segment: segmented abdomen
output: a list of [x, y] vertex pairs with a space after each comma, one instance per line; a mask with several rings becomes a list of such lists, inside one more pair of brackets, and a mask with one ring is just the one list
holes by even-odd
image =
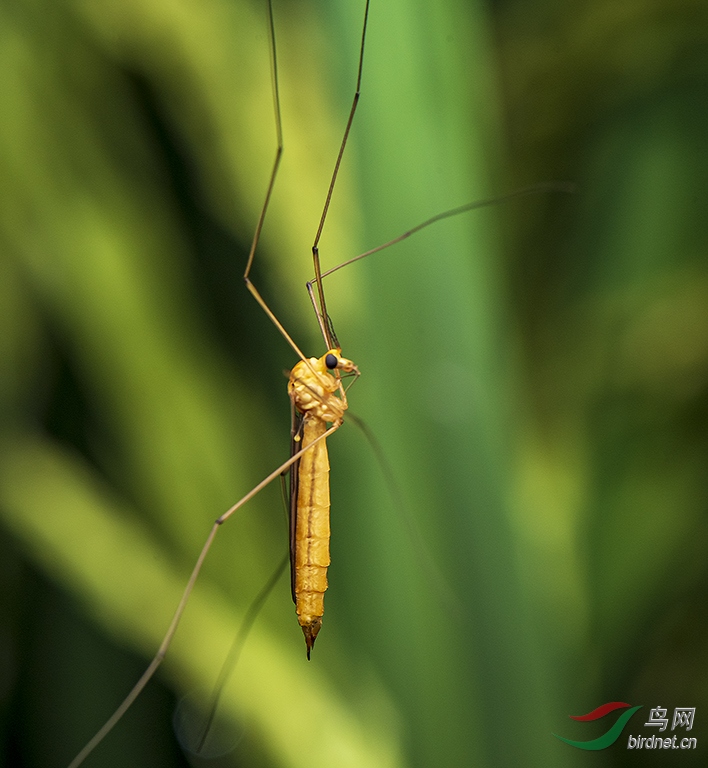
[[[327, 588], [327, 568], [330, 563], [329, 545], [330, 535], [330, 512], [329, 465], [326, 440], [321, 440], [302, 454], [299, 464], [298, 481], [297, 516], [295, 528], [293, 563], [294, 571], [294, 593], [299, 624], [303, 630], [307, 645], [308, 656], [321, 626], [324, 609], [324, 593]], [[325, 423], [318, 419], [309, 418], [305, 413], [301, 445], [304, 449], [327, 430]]]

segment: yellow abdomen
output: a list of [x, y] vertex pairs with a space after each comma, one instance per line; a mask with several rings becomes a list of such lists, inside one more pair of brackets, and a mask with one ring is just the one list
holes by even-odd
[[[330, 563], [329, 543], [330, 533], [329, 465], [326, 440], [321, 440], [303, 454], [299, 464], [298, 481], [297, 516], [295, 528], [293, 561], [294, 575], [294, 594], [299, 624], [303, 630], [307, 645], [308, 656], [321, 626], [324, 609], [324, 593], [327, 588], [327, 568]], [[304, 420], [301, 447], [305, 448], [326, 431], [325, 423], [317, 419], [310, 419], [306, 413]]]

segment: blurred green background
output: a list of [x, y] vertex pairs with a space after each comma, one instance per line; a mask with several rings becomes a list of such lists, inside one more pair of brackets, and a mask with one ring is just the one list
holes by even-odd
[[[543, 193], [448, 220], [329, 279], [327, 301], [345, 353], [363, 372], [350, 394], [350, 408], [374, 431], [395, 479], [392, 485], [363, 435], [350, 423], [332, 438], [333, 560], [324, 626], [309, 665], [284, 577], [259, 618], [223, 700], [229, 754], [191, 765], [229, 766], [698, 766], [708, 709], [707, 598], [708, 167], [708, 8], [702, 0], [623, 2], [373, 0], [361, 103], [320, 249], [328, 267], [389, 239], [444, 209], [541, 181], [574, 181], [576, 194]], [[290, 436], [285, 376], [295, 357], [244, 289], [241, 275], [275, 151], [265, 10], [261, 0], [4, 0], [0, 6], [0, 513], [0, 693], [4, 766], [64, 766], [107, 718], [154, 654], [212, 521], [286, 458]], [[310, 248], [353, 91], [363, 3], [275, 0], [286, 154], [252, 278], [306, 353], [323, 354], [303, 284], [311, 275]], [[209, 692], [245, 609], [284, 553], [287, 537], [279, 490], [274, 483], [222, 529], [159, 677], [88, 761], [86, 766], [187, 766], [171, 728], [177, 699]], [[644, 714], [658, 705], [696, 707], [696, 752], [629, 752], [626, 734], [651, 735]], [[643, 705], [618, 743], [603, 752], [581, 752], [551, 737], [593, 739], [609, 726], [568, 720], [613, 699]]]

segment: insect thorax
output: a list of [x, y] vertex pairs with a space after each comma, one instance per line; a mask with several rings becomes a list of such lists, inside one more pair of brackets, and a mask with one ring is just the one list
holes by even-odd
[[[288, 393], [296, 409], [301, 413], [324, 422], [340, 423], [347, 407], [346, 398], [340, 388], [340, 379], [330, 371], [335, 370], [359, 373], [353, 362], [341, 356], [341, 350], [334, 348], [321, 357], [298, 362], [291, 371], [288, 386]], [[341, 396], [335, 394], [339, 389]]]

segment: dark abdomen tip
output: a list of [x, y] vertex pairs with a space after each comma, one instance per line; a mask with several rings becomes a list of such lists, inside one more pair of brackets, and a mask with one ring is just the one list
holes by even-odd
[[310, 660], [311, 651], [314, 646], [316, 638], [322, 625], [322, 617], [312, 618], [310, 622], [302, 625], [302, 628], [306, 643], [307, 649], [307, 658]]

